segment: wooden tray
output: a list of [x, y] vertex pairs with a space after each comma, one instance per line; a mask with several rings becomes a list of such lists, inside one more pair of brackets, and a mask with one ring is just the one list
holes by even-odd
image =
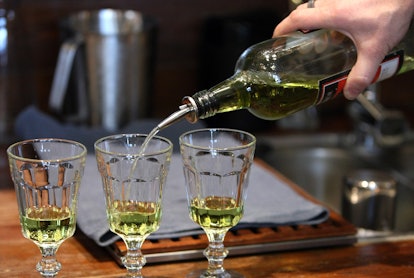
[[[229, 251], [229, 256], [253, 254], [276, 251], [338, 245], [347, 245], [355, 243], [357, 230], [352, 224], [348, 222], [333, 210], [328, 208], [330, 212], [330, 217], [322, 223], [315, 225], [293, 225], [273, 227], [268, 227], [248, 229], [241, 229], [228, 232], [225, 238], [225, 245]], [[207, 247], [208, 243], [206, 234], [176, 238], [153, 240], [146, 240], [141, 250], [146, 257], [148, 263], [154, 263], [193, 259], [204, 258], [202, 251]], [[280, 173], [264, 162], [257, 158], [255, 162], [268, 170], [287, 184], [300, 195], [312, 202], [322, 204]], [[126, 247], [121, 239], [106, 248], [120, 264], [120, 257], [124, 255], [126, 251]]]

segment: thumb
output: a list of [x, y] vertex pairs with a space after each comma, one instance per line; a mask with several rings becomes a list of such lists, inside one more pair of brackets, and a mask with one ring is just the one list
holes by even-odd
[[352, 100], [354, 99], [368, 87], [373, 81], [378, 69], [381, 62], [383, 58], [374, 57], [360, 53], [358, 56], [356, 64], [354, 65], [349, 74], [344, 88], [344, 95], [347, 99]]

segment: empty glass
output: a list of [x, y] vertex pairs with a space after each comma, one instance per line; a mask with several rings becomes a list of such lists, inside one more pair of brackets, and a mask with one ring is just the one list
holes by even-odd
[[72, 141], [60, 139], [34, 139], [13, 144], [7, 150], [11, 175], [13, 180], [17, 198], [22, 232], [25, 237], [31, 240], [39, 247], [42, 254], [42, 260], [38, 262], [36, 268], [43, 277], [55, 277], [61, 268], [61, 264], [55, 259], [56, 252], [62, 242], [74, 234], [76, 225], [78, 191], [85, 164], [86, 149], [82, 144]]
[[180, 136], [180, 149], [184, 166], [184, 172], [187, 188], [188, 205], [191, 219], [197, 224], [201, 226], [206, 233], [209, 241], [209, 246], [204, 250], [204, 254], [208, 260], [208, 268], [204, 270], [197, 270], [191, 273], [187, 277], [223, 278], [244, 276], [232, 271], [226, 271], [223, 266], [223, 262], [228, 253], [223, 243], [227, 231], [238, 223], [242, 217], [250, 167], [253, 161], [256, 140], [254, 136], [243, 131], [228, 129], [202, 129], [188, 132]]

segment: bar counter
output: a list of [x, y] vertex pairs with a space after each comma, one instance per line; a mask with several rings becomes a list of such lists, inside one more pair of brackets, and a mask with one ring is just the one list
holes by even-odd
[[[414, 237], [396, 241], [369, 243], [358, 243], [354, 245], [318, 248], [268, 253], [253, 255], [228, 257], [225, 261], [225, 267], [239, 272], [246, 277], [383, 277], [414, 277]], [[41, 255], [35, 244], [22, 236], [18, 215], [16, 197], [6, 170], [1, 170], [0, 175], [0, 215], [2, 220], [0, 224], [0, 277], [41, 277], [34, 268]], [[98, 246], [78, 230], [73, 237], [65, 241], [58, 250], [57, 257], [62, 264], [62, 269], [57, 277], [122, 277], [126, 270], [119, 266], [106, 250]], [[148, 264], [144, 267], [143, 273], [145, 277], [183, 277], [193, 270], [206, 267], [206, 260], [194, 260], [170, 263]], [[3, 164], [0, 168], [4, 169], [4, 159]]]

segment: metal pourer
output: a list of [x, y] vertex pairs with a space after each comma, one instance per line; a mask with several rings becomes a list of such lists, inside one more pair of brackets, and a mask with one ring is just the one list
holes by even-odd
[[[179, 110], [173, 113], [161, 122], [157, 127], [160, 130], [169, 126], [176, 122], [177, 122], [184, 118], [191, 123], [196, 123], [200, 119], [214, 115], [216, 111], [214, 104], [211, 99], [206, 92], [208, 91], [201, 91], [197, 93], [192, 97], [190, 96], [185, 96], [182, 101], [183, 104], [179, 106]], [[201, 103], [199, 106], [193, 97], [197, 98], [197, 101]]]
[[192, 105], [190, 104], [184, 104], [178, 107], [180, 109], [170, 115], [157, 125], [157, 130], [161, 130], [179, 121], [184, 118], [186, 118], [190, 123], [194, 123], [197, 122], [198, 118], [196, 116], [196, 111]]
[[192, 123], [196, 123], [198, 120], [199, 119], [198, 114], [198, 107], [193, 97], [187, 96], [185, 96], [182, 101], [183, 105], [179, 106], [180, 111], [181, 110], [185, 110], [189, 109], [188, 113], [186, 113], [185, 117], [188, 122]]

